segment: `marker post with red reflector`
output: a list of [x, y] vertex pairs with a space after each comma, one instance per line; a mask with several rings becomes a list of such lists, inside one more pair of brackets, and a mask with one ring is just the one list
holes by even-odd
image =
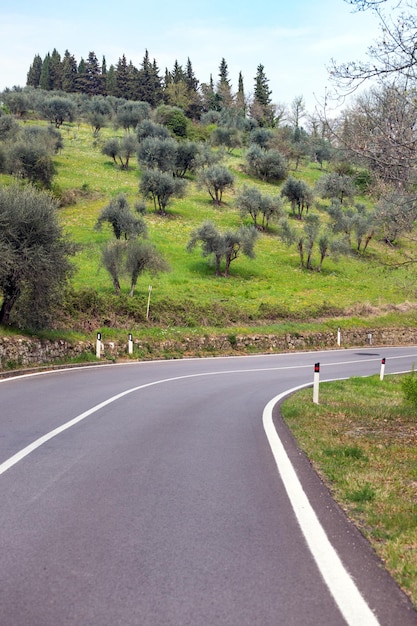
[[382, 358], [381, 364], [380, 375], [380, 379], [382, 382], [384, 378], [385, 368], [386, 359], [384, 358]]
[[314, 367], [314, 372], [313, 393], [313, 402], [316, 404], [320, 403], [319, 402], [319, 385], [320, 367], [320, 363], [316, 363]]

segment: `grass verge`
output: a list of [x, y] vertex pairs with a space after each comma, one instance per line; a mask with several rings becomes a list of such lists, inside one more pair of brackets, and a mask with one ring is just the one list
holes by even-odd
[[313, 404], [311, 389], [301, 390], [286, 400], [281, 407], [282, 415], [298, 442], [340, 505], [370, 542], [391, 574], [417, 607], [417, 422], [416, 407], [405, 402], [400, 376], [388, 376], [381, 383], [379, 376], [320, 384], [320, 405]]

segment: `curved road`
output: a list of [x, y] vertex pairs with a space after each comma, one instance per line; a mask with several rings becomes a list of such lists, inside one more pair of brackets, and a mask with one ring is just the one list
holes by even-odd
[[0, 381], [0, 626], [210, 626], [223, 625], [342, 626], [407, 626], [417, 624], [417, 613], [387, 574], [368, 545], [334, 503], [278, 417], [277, 402], [281, 393], [313, 381], [313, 363], [321, 362], [321, 380], [379, 373], [382, 356], [386, 358], [386, 373], [408, 371], [417, 357], [417, 348], [370, 348], [366, 349], [248, 357], [136, 363], [65, 370]]

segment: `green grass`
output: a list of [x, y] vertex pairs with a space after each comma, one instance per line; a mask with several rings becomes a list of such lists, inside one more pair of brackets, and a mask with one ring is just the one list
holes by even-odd
[[[383, 271], [375, 256], [379, 251], [372, 250], [366, 258], [344, 258], [337, 262], [327, 259], [321, 274], [300, 270], [297, 251], [288, 248], [272, 234], [262, 235], [256, 245], [256, 259], [239, 258], [232, 265], [232, 275], [228, 280], [215, 278], [207, 259], [203, 259], [198, 249], [189, 255], [185, 249], [191, 230], [207, 219], [212, 219], [221, 228], [235, 228], [241, 224], [241, 218], [235, 204], [236, 191], [244, 184], [257, 184], [264, 192], [279, 193], [279, 186], [252, 181], [242, 171], [243, 158], [233, 156], [228, 158], [230, 166], [239, 172], [235, 194], [225, 194], [225, 205], [219, 209], [214, 208], [207, 193], [197, 188], [195, 182], [189, 180], [187, 197], [173, 201], [166, 219], [151, 213], [147, 216], [150, 238], [169, 262], [172, 272], [154, 279], [154, 297], [163, 299], [167, 296], [174, 300], [196, 298], [204, 304], [204, 300], [223, 299], [233, 300], [237, 308], [244, 308], [255, 316], [261, 302], [271, 305], [277, 303], [291, 312], [320, 306], [325, 303], [343, 308], [365, 301], [375, 305], [390, 302], [399, 302], [405, 298], [399, 277]], [[100, 141], [95, 140], [89, 128], [81, 126], [64, 130], [65, 148], [56, 159], [57, 171], [56, 184], [61, 190], [86, 189], [91, 195], [80, 199], [75, 206], [66, 207], [60, 211], [67, 232], [84, 247], [77, 257], [77, 273], [73, 281], [76, 288], [92, 286], [105, 292], [111, 290], [110, 281], [104, 270], [100, 270], [100, 245], [111, 236], [110, 231], [94, 232], [94, 225], [100, 211], [114, 195], [122, 191], [127, 194], [132, 204], [138, 199], [139, 172], [134, 160], [129, 172], [122, 172], [99, 152], [104, 137], [114, 132], [106, 128]], [[311, 165], [297, 173], [312, 182], [322, 174], [317, 166]], [[147, 290], [149, 279], [143, 276], [139, 283], [139, 290]]]
[[381, 383], [379, 376], [320, 384], [320, 404], [313, 404], [311, 389], [301, 391], [286, 400], [281, 407], [282, 414], [297, 440], [342, 507], [371, 543], [384, 562], [387, 568], [417, 606], [417, 422], [415, 406], [406, 402], [402, 389], [403, 376], [388, 376]]
[[[242, 222], [236, 203], [236, 195], [244, 184], [258, 186], [264, 193], [279, 194], [280, 186], [260, 182], [244, 173], [244, 151], [236, 150], [226, 158], [236, 177], [235, 192], [225, 194], [223, 207], [214, 208], [207, 193], [190, 176], [186, 198], [174, 200], [165, 219], [150, 211], [146, 216], [150, 238], [170, 264], [171, 272], [151, 279], [147, 274], [140, 278], [134, 299], [127, 298], [128, 284], [123, 282], [123, 298], [113, 296], [111, 282], [100, 264], [100, 246], [112, 236], [110, 230], [94, 231], [94, 225], [101, 210], [113, 196], [124, 191], [133, 206], [138, 199], [140, 172], [133, 158], [129, 171], [122, 171], [100, 152], [106, 138], [121, 133], [107, 127], [96, 140], [88, 126], [72, 124], [63, 126], [64, 150], [54, 158], [58, 173], [54, 181], [54, 191], [64, 199], [72, 198], [74, 203], [63, 206], [59, 212], [65, 232], [81, 246], [75, 260], [76, 270], [72, 284], [83, 304], [87, 321], [115, 339], [126, 339], [124, 323], [130, 314], [145, 314], [148, 285], [152, 284], [151, 314], [157, 311], [161, 322], [140, 323], [128, 326], [143, 343], [143, 353], [136, 358], [152, 356], [152, 341], [181, 338], [185, 335], [210, 336], [226, 333], [232, 346], [238, 335], [257, 331], [264, 334], [334, 331], [343, 322], [344, 329], [367, 325], [374, 327], [415, 326], [416, 316], [412, 309], [402, 312], [393, 306], [415, 298], [413, 277], [404, 269], [388, 272], [381, 264], [389, 252], [382, 244], [372, 240], [366, 256], [325, 260], [322, 273], [300, 270], [297, 251], [283, 245], [275, 235], [273, 226], [270, 233], [261, 235], [256, 245], [256, 257], [253, 261], [242, 257], [232, 263], [230, 279], [218, 278], [198, 249], [189, 255], [186, 247], [191, 231], [208, 218], [222, 228], [237, 228]], [[319, 406], [311, 404], [310, 391], [299, 392], [282, 406], [285, 418], [313, 462], [329, 483], [335, 495], [382, 556], [391, 572], [417, 603], [416, 472], [415, 420], [413, 411], [403, 404], [398, 377], [391, 377], [382, 383], [375, 379], [357, 379], [322, 386]], [[41, 335], [51, 339], [57, 337], [76, 340], [89, 333], [70, 322], [66, 331], [47, 331]], [[290, 173], [313, 185], [323, 173], [315, 163]], [[117, 305], [122, 312], [117, 320], [113, 313]], [[0, 184], [7, 184], [9, 177], [1, 175]], [[3, 335], [14, 333], [13, 329], [1, 329]], [[173, 350], [167, 357], [178, 357]]]
[[[222, 229], [235, 229], [243, 223], [236, 204], [236, 195], [244, 184], [257, 185], [265, 193], [278, 194], [281, 186], [263, 183], [247, 175], [244, 170], [244, 151], [240, 148], [227, 157], [227, 164], [236, 174], [235, 190], [224, 195], [225, 206], [215, 209], [207, 192], [197, 187], [194, 177], [189, 177], [186, 197], [173, 201], [165, 218], [157, 216], [150, 205], [146, 218], [150, 238], [169, 263], [171, 271], [152, 279], [146, 274], [139, 278], [135, 299], [139, 301], [147, 296], [148, 285], [152, 284], [152, 311], [158, 324], [158, 311], [167, 305], [180, 311], [188, 306], [203, 311], [217, 305], [228, 313], [217, 318], [217, 326], [236, 324], [265, 324], [268, 320], [290, 318], [301, 320], [333, 316], [343, 313], [349, 317], [357, 313], [357, 319], [350, 324], [362, 323], [366, 308], [370, 305], [385, 315], [384, 308], [411, 298], [407, 270], [385, 271], [379, 260], [387, 254], [382, 244], [372, 242], [365, 257], [344, 257], [337, 261], [326, 258], [321, 274], [300, 269], [297, 250], [284, 245], [275, 235], [273, 224], [270, 233], [260, 235], [255, 247], [256, 258], [252, 260], [242, 256], [231, 264], [231, 275], [228, 279], [216, 277], [208, 259], [203, 258], [199, 248], [188, 254], [186, 247], [191, 231], [207, 219], [211, 219]], [[140, 172], [134, 157], [127, 172], [115, 167], [110, 158], [101, 154], [101, 147], [107, 138], [123, 132], [108, 128], [102, 129], [98, 138], [94, 137], [91, 128], [82, 124], [66, 124], [62, 129], [64, 148], [54, 159], [58, 173], [54, 180], [54, 190], [64, 198], [72, 197], [76, 203], [60, 208], [60, 215], [65, 232], [81, 246], [75, 260], [76, 271], [72, 283], [75, 290], [96, 289], [103, 297], [112, 294], [112, 284], [106, 272], [100, 265], [100, 248], [113, 234], [105, 226], [100, 233], [93, 228], [101, 209], [119, 192], [126, 193], [132, 206], [139, 198]], [[323, 173], [317, 164], [309, 164], [290, 174], [305, 179], [311, 186]], [[192, 323], [202, 326], [214, 325], [213, 320], [201, 316]], [[176, 324], [189, 326], [190, 320], [180, 312]], [[123, 294], [128, 294], [129, 285], [127, 279], [121, 283]], [[401, 322], [397, 311], [396, 325]]]

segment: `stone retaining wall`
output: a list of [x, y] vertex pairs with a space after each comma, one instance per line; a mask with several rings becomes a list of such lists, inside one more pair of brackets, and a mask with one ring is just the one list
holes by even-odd
[[[268, 353], [298, 350], [310, 350], [337, 347], [337, 332], [330, 332], [318, 333], [305, 332], [281, 335], [262, 334], [186, 337], [176, 340], [165, 340], [158, 343], [154, 341], [150, 344], [142, 340], [134, 340], [133, 358], [160, 358], [172, 356], [194, 356], [212, 354], [225, 354]], [[86, 353], [96, 355], [96, 341], [90, 341], [71, 343], [62, 340], [52, 341], [26, 337], [12, 336], [8, 337], [0, 337], [0, 370], [33, 367], [74, 359]], [[379, 329], [368, 328], [341, 331], [341, 347], [399, 345], [410, 345], [417, 344], [417, 328]], [[127, 356], [127, 343], [107, 342], [103, 336], [102, 358], [115, 359]]]
[[56, 341], [42, 340], [36, 338], [12, 336], [0, 337], [0, 369], [9, 369], [23, 366], [24, 367], [39, 365], [44, 365], [62, 360], [63, 361], [76, 358], [85, 353], [94, 353], [95, 349], [93, 342], [81, 342], [71, 343], [61, 340]]

